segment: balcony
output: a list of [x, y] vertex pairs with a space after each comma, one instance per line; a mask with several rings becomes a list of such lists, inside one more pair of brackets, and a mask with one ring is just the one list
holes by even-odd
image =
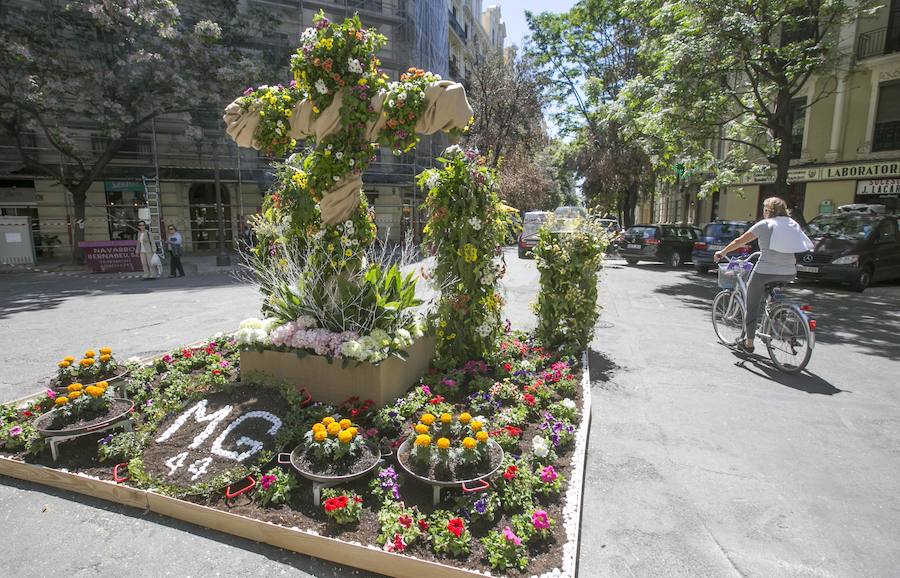
[[857, 60], [862, 60], [900, 51], [900, 26], [895, 26], [890, 28], [884, 27], [860, 34], [857, 41]]
[[456, 59], [452, 57], [449, 61], [449, 72], [450, 78], [455, 79], [459, 79], [461, 76], [459, 67]]
[[467, 35], [465, 30], [461, 24], [458, 21], [455, 15], [452, 11], [448, 11], [448, 16], [450, 28], [452, 29], [463, 43], [467, 43]]
[[873, 152], [883, 151], [900, 150], [900, 121], [876, 123], [874, 131], [872, 148]]

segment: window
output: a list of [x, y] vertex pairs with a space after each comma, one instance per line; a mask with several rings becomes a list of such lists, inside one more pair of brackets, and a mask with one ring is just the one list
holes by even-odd
[[881, 223], [877, 231], [876, 238], [876, 242], [892, 242], [896, 241], [897, 234], [896, 225], [896, 221], [889, 219]]
[[791, 117], [792, 121], [791, 128], [791, 159], [800, 158], [802, 151], [803, 140], [805, 124], [806, 108], [807, 103], [806, 98], [797, 98], [792, 100], [791, 105]]
[[873, 151], [900, 150], [900, 79], [880, 84], [875, 127], [873, 137]]

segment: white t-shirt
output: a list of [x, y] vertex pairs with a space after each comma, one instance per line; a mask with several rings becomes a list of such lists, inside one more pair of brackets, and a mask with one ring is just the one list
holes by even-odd
[[754, 271], [765, 274], [782, 275], [796, 275], [796, 258], [794, 253], [784, 253], [770, 249], [772, 234], [775, 228], [779, 226], [777, 219], [764, 219], [753, 225], [748, 231], [757, 236], [761, 255]]

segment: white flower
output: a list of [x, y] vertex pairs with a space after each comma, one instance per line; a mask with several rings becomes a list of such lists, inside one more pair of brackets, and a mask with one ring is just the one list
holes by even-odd
[[341, 356], [348, 357], [360, 360], [364, 359], [363, 353], [363, 348], [359, 342], [355, 340], [351, 340], [344, 342], [341, 346]]
[[429, 190], [437, 187], [439, 183], [440, 179], [439, 173], [436, 171], [431, 171], [429, 176], [426, 181], [426, 186]]
[[354, 228], [354, 226], [352, 220], [348, 220], [344, 222], [344, 226], [347, 230], [348, 232], [352, 232]]
[[406, 93], [405, 92], [401, 92], [396, 96], [397, 100], [401, 101], [405, 101], [407, 97]]
[[333, 175], [333, 181], [338, 182], [340, 179], [341, 178], [337, 175]]
[[486, 323], [476, 327], [476, 331], [480, 336], [485, 337], [489, 336], [492, 331], [491, 326]]
[[388, 102], [388, 106], [391, 108], [393, 108], [395, 105], [395, 101], [392, 99], [391, 98]]
[[305, 330], [309, 329], [316, 328], [318, 324], [316, 319], [310, 316], [303, 315], [298, 318], [295, 322], [296, 330]]
[[481, 229], [482, 225], [481, 221], [476, 217], [472, 216], [468, 221], [471, 227], [477, 231]]
[[128, 365], [140, 365], [142, 362], [140, 357], [136, 356], [132, 356], [125, 360], [125, 364]]
[[462, 149], [457, 145], [452, 145], [445, 149], [442, 155], [444, 157], [454, 157], [458, 155], [463, 153]]
[[218, 23], [208, 20], [203, 20], [196, 23], [194, 27], [194, 33], [199, 36], [207, 38], [216, 39], [221, 38], [222, 30]]
[[336, 159], [340, 160], [344, 157], [343, 152], [340, 152], [340, 151], [335, 154]]
[[255, 329], [263, 327], [263, 320], [256, 318], [249, 318], [240, 322], [239, 329]]
[[349, 162], [349, 166], [351, 166], [351, 167], [355, 165], [355, 161], [352, 159], [350, 159]]
[[359, 60], [355, 59], [348, 59], [348, 67], [350, 72], [358, 74], [362, 73], [363, 71], [362, 65], [360, 64]]
[[539, 435], [535, 435], [532, 440], [532, 446], [534, 455], [539, 458], [545, 458], [549, 453], [549, 444], [545, 438]]
[[376, 329], [372, 331], [371, 336], [378, 344], [379, 347], [384, 347], [388, 346], [391, 342], [390, 336], [388, 335], [386, 331], [380, 329]]
[[576, 405], [575, 401], [569, 398], [568, 398], [561, 400], [560, 405], [561, 405], [569, 409], [576, 409]]
[[304, 44], [314, 43], [317, 37], [315, 29], [311, 27], [307, 27], [301, 35], [301, 39]]
[[325, 83], [322, 79], [320, 79], [315, 83], [315, 87], [318, 92], [322, 94], [326, 94], [329, 92], [328, 88]]
[[405, 329], [401, 328], [397, 330], [397, 336], [403, 340], [406, 341], [411, 341], [412, 337], [409, 331]]

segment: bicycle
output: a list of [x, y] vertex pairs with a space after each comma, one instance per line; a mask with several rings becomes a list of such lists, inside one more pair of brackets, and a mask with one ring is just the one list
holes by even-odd
[[[806, 314], [812, 309], [807, 305], [799, 305], [778, 301], [777, 289], [785, 283], [773, 283], [766, 286], [767, 297], [756, 335], [765, 343], [770, 358], [776, 367], [783, 372], [794, 374], [801, 372], [809, 362], [815, 343], [816, 320]], [[752, 259], [761, 255], [757, 252], [743, 258], [729, 258], [727, 263], [719, 263], [719, 285], [723, 290], [718, 293], [712, 302], [712, 322], [717, 338], [725, 345], [732, 346], [745, 337], [744, 322], [746, 311], [747, 280], [753, 268]]]

